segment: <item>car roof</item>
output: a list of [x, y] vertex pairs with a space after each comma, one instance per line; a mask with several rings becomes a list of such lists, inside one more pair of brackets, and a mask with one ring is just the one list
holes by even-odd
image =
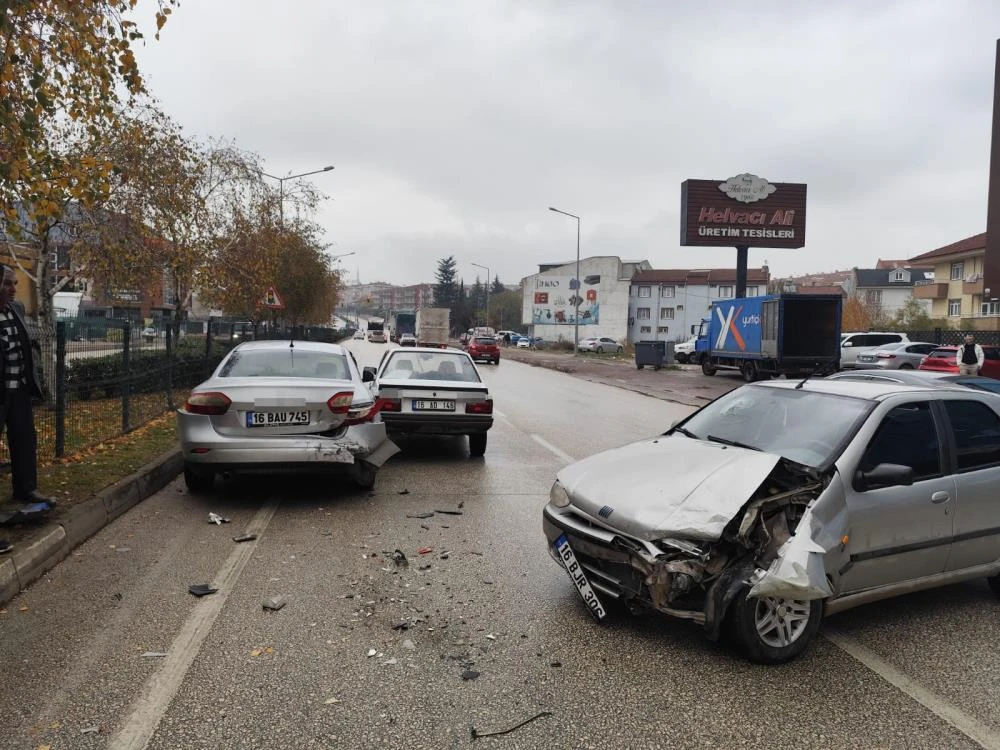
[[[842, 379], [810, 378], [803, 385], [801, 390], [809, 392], [874, 400], [881, 400], [894, 395], [932, 391], [938, 391], [945, 387], [965, 391], [969, 389], [957, 384], [949, 386], [934, 384], [923, 386], [892, 382], [866, 381]], [[791, 379], [760, 382], [744, 387], [759, 387], [789, 389], [796, 389], [801, 380]]]
[[314, 351], [324, 351], [344, 355], [348, 352], [344, 347], [338, 344], [284, 338], [282, 339], [247, 341], [239, 344], [236, 348], [242, 351], [253, 350], [266, 350], [289, 349], [292, 343], [295, 349]]
[[453, 347], [439, 348], [441, 347], [407, 347], [404, 352], [399, 346], [389, 350], [389, 353], [394, 353], [400, 351], [407, 355], [423, 352], [434, 353], [441, 353], [454, 354], [468, 357], [468, 354], [463, 350]]

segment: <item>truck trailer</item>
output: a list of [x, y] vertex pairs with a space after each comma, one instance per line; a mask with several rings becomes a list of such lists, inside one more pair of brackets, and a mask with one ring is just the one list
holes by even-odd
[[391, 334], [393, 340], [397, 342], [403, 334], [415, 334], [416, 330], [416, 315], [412, 312], [395, 312], [392, 317]]
[[450, 310], [446, 308], [423, 307], [417, 310], [415, 322], [417, 342], [418, 346], [424, 346], [442, 348], [447, 348], [450, 332]]
[[775, 294], [755, 297], [713, 301], [709, 320], [702, 323], [696, 348], [704, 375], [713, 375], [720, 369], [739, 370], [747, 382], [769, 377], [832, 373], [839, 369], [839, 363], [842, 298], [838, 295]]

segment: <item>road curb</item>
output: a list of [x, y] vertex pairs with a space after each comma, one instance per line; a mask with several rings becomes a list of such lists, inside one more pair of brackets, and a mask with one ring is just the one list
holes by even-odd
[[6, 603], [66, 557], [81, 543], [92, 536], [114, 519], [164, 487], [182, 471], [183, 463], [179, 446], [166, 452], [134, 473], [99, 492], [93, 497], [68, 509], [61, 519], [40, 528], [28, 546], [15, 549], [11, 556], [0, 562], [0, 604]]

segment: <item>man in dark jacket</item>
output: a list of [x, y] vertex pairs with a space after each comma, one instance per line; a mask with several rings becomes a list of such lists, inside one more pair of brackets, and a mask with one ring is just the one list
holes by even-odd
[[2, 424], [5, 429], [7, 446], [10, 455], [14, 503], [20, 505], [42, 503], [55, 507], [55, 500], [37, 491], [37, 439], [32, 410], [32, 400], [43, 398], [43, 389], [24, 316], [24, 306], [15, 300], [17, 281], [13, 268], [0, 264], [2, 275], [0, 286], [0, 381], [3, 395]]

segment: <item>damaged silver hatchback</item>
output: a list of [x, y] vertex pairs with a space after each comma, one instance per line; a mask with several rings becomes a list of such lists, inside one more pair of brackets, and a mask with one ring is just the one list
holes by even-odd
[[1000, 397], [959, 388], [929, 388], [890, 383], [809, 380], [768, 382], [744, 386], [712, 402], [661, 436], [591, 456], [559, 471], [542, 517], [551, 556], [564, 566], [591, 612], [600, 619], [612, 600], [633, 611], [651, 610], [700, 623], [713, 641], [726, 630], [751, 660], [766, 663], [781, 663], [801, 654], [819, 627], [822, 616], [893, 596], [984, 576], [1000, 594], [1000, 508], [995, 499], [1000, 480]]

